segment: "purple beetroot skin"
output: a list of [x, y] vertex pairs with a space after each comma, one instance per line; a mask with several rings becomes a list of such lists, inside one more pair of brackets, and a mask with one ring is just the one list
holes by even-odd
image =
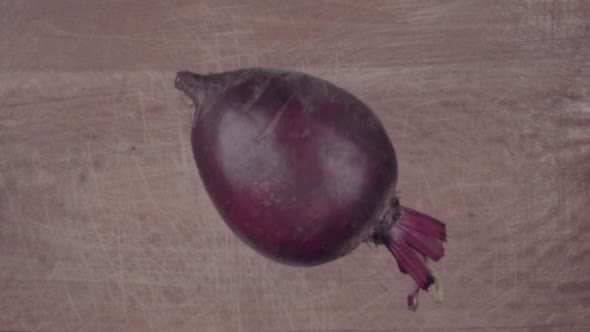
[[[311, 266], [328, 262], [351, 252], [362, 242], [367, 241], [385, 245], [394, 256], [401, 271], [411, 275], [419, 288], [426, 289], [436, 280], [425, 263], [427, 258], [438, 261], [444, 254], [442, 242], [446, 240], [445, 225], [438, 220], [399, 205], [395, 192], [397, 177], [397, 164], [394, 149], [381, 123], [370, 108], [350, 93], [324, 80], [301, 73], [259, 68], [250, 68], [204, 76], [183, 70], [176, 75], [175, 86], [191, 98], [195, 106], [191, 139], [194, 157], [205, 188], [221, 216], [234, 233], [252, 248], [270, 259], [290, 265]], [[417, 305], [417, 288], [408, 297], [410, 308], [415, 310]]]

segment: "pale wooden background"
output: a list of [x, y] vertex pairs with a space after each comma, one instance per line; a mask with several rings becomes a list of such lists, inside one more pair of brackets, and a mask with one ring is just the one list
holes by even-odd
[[[590, 331], [590, 1], [412, 1], [94, 1], [0, 1], [0, 330], [30, 331], [346, 331]], [[447, 256], [437, 267], [445, 282], [446, 302], [439, 305], [423, 294], [417, 314], [405, 310], [405, 295], [412, 282], [400, 273], [386, 249], [363, 246], [346, 258], [310, 270], [273, 264], [239, 243], [217, 216], [198, 178], [188, 143], [191, 106], [172, 85], [176, 70], [217, 71], [249, 66], [264, 66], [300, 70], [326, 78], [352, 91], [376, 110], [396, 147], [400, 163], [401, 201], [443, 219], [448, 226]]]

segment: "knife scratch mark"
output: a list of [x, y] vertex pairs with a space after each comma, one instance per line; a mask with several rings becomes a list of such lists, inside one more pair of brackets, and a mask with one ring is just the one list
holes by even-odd
[[358, 314], [363, 314], [364, 310], [378, 302], [382, 302], [384, 298], [388, 298], [393, 291], [393, 287], [392, 289], [386, 291], [378, 295], [377, 295], [372, 299], [362, 304], [353, 310], [345, 313], [340, 316], [344, 316], [343, 315], [346, 317], [342, 317], [342, 320], [345, 320], [345, 318], [350, 318]]
[[143, 167], [136, 156], [132, 156], [131, 159], [132, 158], [134, 162], [143, 184], [144, 190], [148, 198], [152, 204], [153, 206], [157, 208], [159, 212], [164, 212], [154, 195], [153, 191], [149, 185], [149, 182], [145, 174]]
[[127, 305], [127, 292], [125, 284], [123, 274], [124, 276], [124, 268], [125, 264], [122, 253], [124, 245], [123, 238], [121, 230], [120, 222], [115, 222], [116, 233], [117, 239], [118, 248], [117, 253], [119, 262], [117, 271], [118, 273], [117, 279], [117, 283], [121, 291], [123, 310], [123, 312], [126, 322], [129, 323], [129, 315]]
[[242, 61], [241, 62], [240, 44], [238, 40], [235, 36], [232, 37], [236, 51], [237, 63], [238, 67], [241, 67]]
[[235, 36], [240, 35], [245, 35], [255, 33], [255, 31], [250, 29], [241, 29], [239, 30], [229, 31], [223, 32], [219, 32], [215, 33], [215, 35], [220, 36], [233, 36], [235, 40]]
[[[277, 299], [280, 307], [285, 314], [287, 318], [287, 320], [290, 330], [295, 330], [294, 324], [293, 322], [293, 318], [290, 311], [287, 306], [286, 300], [290, 297], [286, 295], [288, 294], [283, 294], [280, 292], [281, 288], [279, 288], [274, 280], [270, 278], [270, 273], [263, 273], [266, 281], [270, 287], [268, 287], [269, 291], [273, 293], [275, 299]], [[287, 287], [281, 289], [287, 290]]]
[[138, 89], [136, 90], [135, 90], [138, 97], [140, 111], [143, 129], [143, 136], [146, 143], [150, 143], [151, 139], [149, 139], [149, 134], [148, 127], [145, 114], [145, 108], [144, 95], [142, 91]]
[[301, 284], [305, 291], [306, 296], [306, 303], [305, 307], [308, 308], [308, 315], [313, 322], [311, 329], [327, 330], [327, 324], [323, 321], [318, 313], [317, 307], [314, 304], [312, 293], [310, 289], [309, 284], [306, 279], [305, 274], [301, 274], [300, 277]]
[[303, 71], [306, 71], [309, 66], [309, 58], [306, 45], [301, 36], [299, 27], [293, 19], [293, 17], [281, 9], [279, 8], [278, 10], [281, 14], [284, 17], [289, 21], [291, 26], [293, 30], [298, 44], [299, 44], [299, 48], [301, 51], [303, 55], [302, 68]]
[[[167, 9], [167, 13], [172, 20], [178, 24], [188, 32], [199, 45], [206, 45], [207, 43], [203, 41], [199, 34], [195, 31], [180, 18], [175, 12], [175, 11], [167, 1], [160, 0], [160, 3]], [[214, 55], [211, 51], [209, 47], [204, 47], [200, 49], [205, 52], [209, 57], [209, 58], [216, 63], [218, 71], [222, 71], [223, 67], [221, 62], [218, 56]]]
[[68, 301], [68, 303], [73, 310], [81, 325], [81, 326], [77, 329], [82, 330], [85, 325], [85, 323], [78, 308], [75, 304], [73, 300], [73, 298], [69, 289], [67, 286], [64, 286], [65, 291]]

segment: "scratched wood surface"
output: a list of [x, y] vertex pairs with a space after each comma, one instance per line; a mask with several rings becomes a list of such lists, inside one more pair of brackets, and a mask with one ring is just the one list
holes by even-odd
[[[590, 1], [555, 1], [193, 1], [0, 1], [0, 331], [283, 331], [590, 331]], [[423, 293], [419, 312], [406, 311], [404, 297], [412, 282], [400, 273], [386, 249], [362, 246], [346, 258], [310, 270], [273, 264], [242, 245], [229, 231], [214, 210], [198, 178], [188, 143], [191, 105], [172, 85], [176, 70], [217, 71], [247, 66], [283, 67], [322, 76], [352, 91], [377, 111], [397, 149], [400, 165], [400, 189], [402, 202], [443, 219], [448, 226], [447, 256], [436, 267], [445, 284], [446, 302], [437, 305]]]

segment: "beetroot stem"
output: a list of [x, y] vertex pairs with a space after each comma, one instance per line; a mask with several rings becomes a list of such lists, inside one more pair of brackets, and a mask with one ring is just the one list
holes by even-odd
[[442, 289], [439, 282], [432, 271], [427, 264], [428, 257], [436, 262], [444, 256], [444, 249], [442, 244], [446, 239], [446, 234], [445, 225], [441, 222], [432, 217], [408, 208], [401, 206], [399, 208], [399, 217], [385, 233], [383, 237], [383, 242], [396, 260], [399, 268], [402, 273], [410, 275], [416, 283], [416, 287], [412, 290], [408, 296], [408, 307], [412, 310], [416, 310], [418, 306], [418, 297], [419, 289], [428, 290], [430, 286], [434, 284], [435, 299], [442, 300]]

